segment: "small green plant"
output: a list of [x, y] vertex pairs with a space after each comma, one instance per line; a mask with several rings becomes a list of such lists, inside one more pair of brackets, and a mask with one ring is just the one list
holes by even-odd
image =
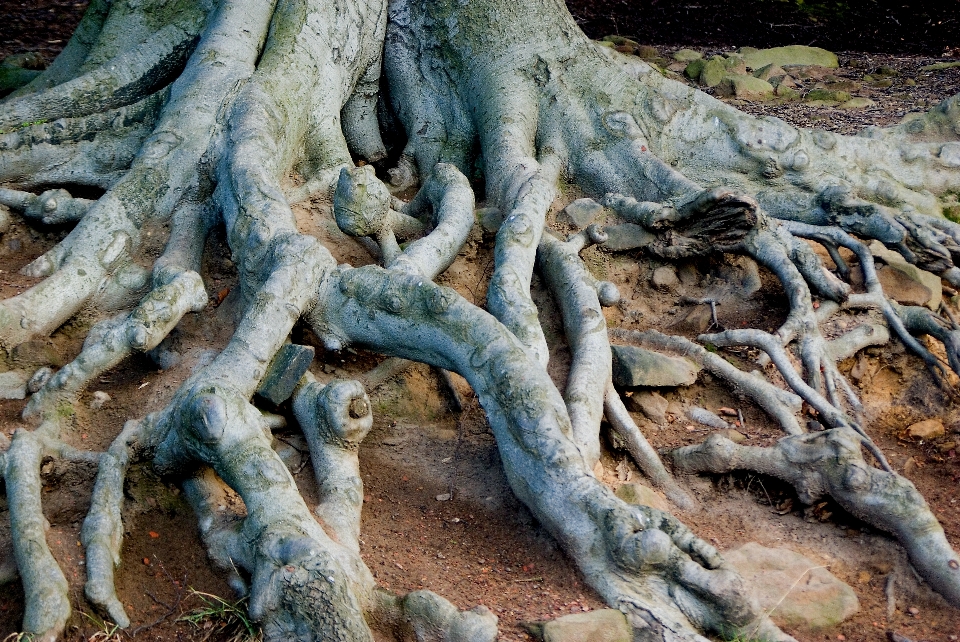
[[199, 629], [209, 629], [218, 628], [226, 635], [229, 642], [262, 642], [262, 631], [250, 620], [246, 610], [246, 598], [233, 602], [213, 594], [197, 591], [191, 588], [189, 593], [201, 601], [203, 605], [181, 616], [178, 620], [188, 622]]

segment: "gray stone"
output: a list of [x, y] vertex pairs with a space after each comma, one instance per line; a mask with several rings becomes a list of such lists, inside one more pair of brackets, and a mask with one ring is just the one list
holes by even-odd
[[714, 56], [704, 64], [699, 75], [699, 80], [700, 84], [709, 87], [714, 87], [719, 85], [728, 72], [724, 59], [718, 56]]
[[635, 482], [628, 482], [617, 488], [615, 492], [616, 496], [629, 504], [647, 506], [669, 513], [672, 509], [669, 503], [654, 490], [646, 485]]
[[27, 383], [32, 375], [27, 371], [9, 371], [0, 373], [0, 398], [5, 399], [25, 399], [27, 391]]
[[95, 391], [92, 395], [92, 399], [89, 405], [90, 408], [96, 410], [100, 409], [112, 399], [109, 394], [103, 391]]
[[608, 237], [607, 241], [603, 244], [604, 248], [613, 251], [619, 251], [637, 248], [647, 246], [655, 240], [654, 235], [647, 231], [640, 225], [629, 223], [619, 225], [604, 227], [604, 231]]
[[675, 60], [688, 63], [693, 61], [702, 59], [702, 55], [700, 52], [690, 49], [685, 48], [675, 51], [672, 57]]
[[603, 210], [602, 206], [591, 198], [582, 198], [574, 201], [566, 206], [558, 218], [563, 222], [568, 223], [579, 229], [585, 228], [595, 220]]
[[618, 610], [610, 609], [601, 609], [593, 611], [568, 615], [546, 622], [526, 623], [525, 628], [537, 639], [547, 642], [630, 642], [633, 638], [633, 629], [628, 623], [624, 614]]
[[478, 209], [475, 213], [475, 217], [479, 222], [484, 231], [490, 233], [496, 233], [499, 229], [504, 219], [504, 215], [499, 208], [490, 207]]
[[837, 56], [833, 53], [822, 48], [797, 45], [786, 46], [759, 50], [743, 54], [747, 66], [753, 69], [759, 69], [770, 64], [775, 64], [781, 66], [791, 65], [818, 66], [832, 68], [839, 67]]
[[637, 391], [625, 400], [625, 404], [628, 410], [634, 412], [640, 412], [646, 417], [652, 421], [662, 424], [666, 422], [666, 414], [668, 406], [668, 401], [657, 392], [647, 391]]
[[780, 626], [815, 631], [833, 627], [849, 618], [859, 610], [859, 602], [852, 588], [835, 577], [822, 564], [786, 548], [768, 548], [752, 542], [732, 551], [726, 552], [722, 555], [740, 574], [763, 610]]
[[724, 62], [728, 74], [735, 75], [747, 74], [747, 66], [743, 57], [737, 54], [729, 54], [726, 58]]
[[659, 290], [666, 291], [676, 291], [680, 284], [675, 268], [672, 266], [662, 266], [655, 269], [651, 278], [651, 284]]
[[294, 344], [284, 344], [271, 362], [257, 392], [261, 396], [276, 404], [280, 404], [291, 396], [295, 387], [312, 362], [315, 352], [314, 347]]
[[683, 358], [671, 357], [633, 346], [613, 345], [612, 349], [613, 359], [613, 380], [616, 385], [622, 387], [671, 387], [691, 385], [696, 381], [700, 367], [691, 361]]

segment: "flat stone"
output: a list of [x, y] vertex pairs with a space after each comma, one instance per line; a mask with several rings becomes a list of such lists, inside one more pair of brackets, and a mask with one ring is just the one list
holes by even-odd
[[672, 56], [674, 60], [688, 63], [697, 60], [702, 59], [702, 53], [691, 49], [684, 48], [676, 51]]
[[701, 367], [686, 359], [664, 355], [634, 346], [614, 345], [612, 349], [613, 361], [613, 380], [616, 385], [622, 387], [672, 387], [692, 385], [696, 380]]
[[613, 251], [619, 251], [637, 248], [647, 246], [655, 240], [655, 236], [639, 225], [630, 223], [604, 227], [604, 231], [607, 235], [608, 239], [603, 245], [604, 248]]
[[941, 420], [934, 418], [915, 423], [909, 426], [908, 429], [910, 436], [916, 439], [927, 440], [936, 439], [945, 435], [945, 429]]
[[862, 97], [854, 97], [840, 104], [838, 108], [845, 109], [863, 109], [871, 107], [875, 105], [875, 102], [868, 98]]
[[280, 404], [291, 396], [297, 384], [312, 362], [315, 352], [314, 347], [294, 344], [284, 344], [269, 365], [257, 391], [258, 394], [276, 404]]
[[727, 97], [735, 97], [741, 100], [756, 101], [766, 100], [774, 96], [774, 88], [769, 82], [753, 76], [744, 74], [745, 75], [727, 75], [717, 87], [719, 95]]
[[942, 301], [942, 285], [940, 277], [930, 272], [921, 269], [914, 265], [909, 263], [898, 253], [887, 249], [880, 241], [873, 240], [868, 247], [873, 256], [882, 260], [889, 266], [903, 273], [915, 281], [919, 282], [931, 292], [930, 299], [917, 305], [924, 305], [934, 311], [938, 310]]
[[851, 96], [847, 91], [831, 90], [824, 88], [816, 88], [809, 91], [804, 98], [805, 102], [835, 102], [842, 103], [851, 100]]
[[896, 269], [888, 265], [877, 268], [877, 276], [885, 294], [899, 303], [904, 305], [915, 306], [925, 306], [932, 297], [932, 292], [920, 282], [912, 278], [904, 272]]
[[832, 68], [840, 67], [836, 54], [822, 48], [797, 45], [788, 46], [763, 49], [742, 54], [747, 66], [753, 69], [759, 69], [770, 64], [782, 66], [790, 65], [817, 66]]
[[27, 391], [27, 384], [32, 374], [27, 371], [9, 371], [0, 373], [0, 399], [25, 399]]
[[709, 87], [714, 87], [718, 85], [728, 73], [724, 57], [715, 56], [704, 63], [699, 75], [699, 84]]
[[564, 616], [551, 621], [525, 624], [525, 628], [536, 638], [545, 642], [630, 642], [633, 638], [633, 629], [627, 622], [625, 615], [617, 609], [600, 609], [598, 610]]
[[626, 398], [625, 404], [628, 410], [634, 412], [639, 412], [652, 421], [662, 424], [666, 422], [666, 414], [668, 406], [668, 401], [658, 393], [653, 391], [636, 391], [631, 396]]
[[675, 291], [679, 288], [680, 283], [676, 270], [673, 266], [662, 266], [655, 269], [651, 278], [651, 283], [656, 289], [664, 291]]
[[741, 444], [746, 441], [747, 437], [745, 435], [734, 429], [724, 429], [717, 431], [717, 433], [733, 442], [737, 444]]
[[726, 552], [722, 555], [740, 574], [763, 610], [780, 626], [815, 631], [831, 628], [849, 618], [859, 610], [859, 602], [852, 588], [838, 579], [819, 563], [787, 548], [768, 548], [752, 542], [732, 551]]
[[670, 504], [653, 489], [643, 484], [635, 482], [629, 482], [622, 485], [616, 489], [614, 494], [628, 504], [648, 506], [668, 513], [671, 509]]
[[569, 223], [579, 229], [585, 228], [595, 220], [603, 210], [602, 206], [591, 198], [582, 198], [574, 201], [567, 205], [558, 217], [561, 222]]

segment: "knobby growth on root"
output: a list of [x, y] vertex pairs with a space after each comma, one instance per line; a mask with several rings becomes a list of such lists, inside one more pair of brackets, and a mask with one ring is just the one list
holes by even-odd
[[[359, 553], [363, 491], [356, 454], [372, 424], [371, 405], [361, 382], [317, 379], [307, 368], [313, 352], [288, 342], [294, 327], [308, 327], [329, 351], [359, 346], [463, 375], [485, 408], [511, 488], [575, 560], [587, 582], [649, 640], [700, 640], [710, 632], [785, 640], [719, 553], [666, 512], [622, 502], [593, 475], [605, 416], [641, 469], [678, 507], [697, 505], [646, 440], [612, 384], [610, 339], [602, 309], [620, 301], [616, 285], [593, 278], [580, 255], [589, 245], [674, 260], [723, 253], [746, 256], [776, 275], [788, 296], [789, 314], [777, 331], [729, 330], [687, 339], [651, 331], [611, 333], [618, 340], [692, 359], [769, 413], [788, 434], [772, 449], [741, 447], [717, 437], [669, 456], [679, 471], [755, 470], [788, 480], [807, 502], [829, 495], [852, 513], [899, 539], [918, 573], [949, 602], [960, 607], [960, 560], [912, 483], [894, 473], [870, 437], [860, 402], [836, 362], [869, 345], [901, 340], [949, 390], [960, 371], [960, 327], [935, 311], [899, 305], [885, 297], [866, 244], [873, 239], [960, 287], [960, 227], [941, 216], [941, 202], [960, 190], [960, 96], [907, 124], [853, 138], [794, 128], [774, 118], [752, 118], [587, 39], [555, 0], [395, 0], [391, 3], [317, 0], [94, 0], [72, 40], [51, 67], [0, 103], [0, 203], [41, 225], [73, 225], [64, 240], [22, 269], [37, 285], [0, 303], [0, 343], [8, 355], [32, 339], [48, 335], [79, 313], [97, 318], [78, 356], [61, 369], [31, 372], [25, 420], [1, 455], [17, 567], [27, 601], [23, 630], [52, 641], [62, 632], [71, 612], [67, 583], [45, 540], [41, 498], [41, 460], [52, 458], [96, 467], [96, 483], [81, 535], [87, 562], [86, 598], [111, 622], [130, 625], [113, 583], [123, 541], [123, 482], [130, 465], [143, 460], [180, 484], [195, 510], [205, 544], [269, 639], [371, 640], [374, 625], [417, 640], [493, 640], [498, 620], [484, 606], [461, 612], [430, 590], [397, 595], [379, 588]], [[170, 335], [185, 315], [204, 309], [209, 297], [200, 271], [207, 234], [222, 225], [239, 273], [239, 322], [227, 347], [182, 384], [166, 408], [126, 424], [105, 453], [79, 449], [64, 426], [70, 409], [91, 382], [137, 352], [162, 362], [171, 355]], [[475, 224], [475, 188], [483, 178], [486, 219], [497, 221], [495, 263], [483, 310], [434, 280], [452, 264]], [[321, 502], [309, 508], [271, 443], [271, 420], [253, 402], [256, 391], [278, 403], [288, 398], [309, 446]], [[381, 266], [338, 265], [329, 250], [299, 226], [290, 205], [309, 198], [332, 200], [337, 226], [365, 243]], [[593, 225], [565, 239], [544, 224], [561, 182], [574, 183], [608, 207], [619, 221], [607, 229]], [[571, 357], [566, 382], [558, 388], [546, 372], [551, 352], [531, 296], [533, 272], [538, 271], [560, 310]], [[790, 390], [734, 367], [705, 346], [756, 348]], [[873, 310], [870, 324], [828, 341], [820, 326], [840, 309]], [[853, 293], [839, 247], [857, 254], [866, 293]], [[228, 488], [246, 505], [243, 515], [216, 510]], [[811, 434], [797, 416], [803, 401], [825, 430]], [[143, 249], [162, 230], [160, 257], [145, 267]], [[838, 267], [829, 272], [806, 240], [823, 245]], [[98, 199], [72, 198], [76, 187], [103, 190]], [[929, 351], [920, 334], [942, 343], [946, 360]]]

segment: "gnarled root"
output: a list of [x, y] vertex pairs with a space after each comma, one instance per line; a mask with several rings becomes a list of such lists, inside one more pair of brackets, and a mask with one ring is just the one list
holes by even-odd
[[848, 428], [840, 427], [825, 432], [783, 438], [772, 448], [740, 446], [718, 434], [711, 435], [702, 445], [681, 448], [670, 453], [675, 465], [684, 472], [726, 473], [735, 470], [752, 470], [780, 478], [794, 485], [802, 502], [810, 504], [827, 495], [833, 498], [847, 511], [871, 525], [894, 535], [904, 547], [913, 566], [931, 587], [955, 606], [960, 606], [960, 558], [947, 541], [942, 528], [913, 484], [896, 473], [874, 469], [865, 463], [860, 450], [860, 435]]

